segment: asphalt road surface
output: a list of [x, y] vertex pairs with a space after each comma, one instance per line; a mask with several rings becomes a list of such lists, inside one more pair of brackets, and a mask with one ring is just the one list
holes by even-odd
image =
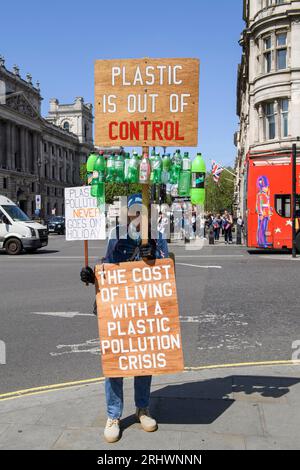
[[[242, 246], [206, 246], [202, 250], [188, 251], [183, 247], [173, 246], [172, 251], [176, 252], [176, 269], [185, 362], [185, 366], [196, 366], [260, 361], [291, 360], [293, 351], [292, 344], [300, 338], [299, 280], [300, 259], [293, 261], [290, 255], [265, 254], [251, 254]], [[94, 378], [102, 375], [99, 352], [99, 344], [96, 318], [92, 314], [94, 298], [94, 286], [85, 287], [80, 281], [79, 274], [83, 261], [83, 244], [79, 242], [65, 242], [64, 237], [52, 235], [47, 248], [32, 255], [26, 254], [15, 257], [0, 253], [0, 339], [6, 343], [6, 365], [0, 365], [0, 393], [51, 384]], [[105, 242], [90, 242], [91, 265], [104, 254]]]

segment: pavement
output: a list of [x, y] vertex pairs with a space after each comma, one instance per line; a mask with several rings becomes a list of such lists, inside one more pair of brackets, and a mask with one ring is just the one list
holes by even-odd
[[206, 450], [213, 449], [232, 450], [255, 449], [300, 449], [300, 365], [277, 365], [231, 367], [188, 371], [177, 375], [154, 377], [153, 382], [151, 400], [151, 413], [158, 419], [159, 429], [154, 433], [145, 433], [134, 419], [133, 412], [133, 382], [131, 378], [124, 381], [125, 397], [124, 418], [121, 423], [122, 435], [120, 441], [114, 444], [106, 444], [103, 438], [103, 430], [106, 420], [104, 386], [103, 379], [97, 383], [81, 384], [61, 389], [34, 391], [24, 396], [8, 397], [0, 400], [0, 449], [19, 449], [134, 450]]

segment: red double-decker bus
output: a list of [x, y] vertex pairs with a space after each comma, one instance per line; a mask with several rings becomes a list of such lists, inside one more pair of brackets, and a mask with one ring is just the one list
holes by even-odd
[[[292, 159], [290, 154], [278, 155], [257, 155], [249, 156], [247, 162], [247, 173], [245, 193], [246, 197], [246, 211], [247, 243], [248, 247], [277, 249], [292, 248], [292, 228], [293, 224], [292, 213]], [[297, 229], [296, 243], [297, 251], [300, 253], [300, 162], [298, 158], [296, 170], [296, 190], [297, 194], [296, 199], [296, 231]]]

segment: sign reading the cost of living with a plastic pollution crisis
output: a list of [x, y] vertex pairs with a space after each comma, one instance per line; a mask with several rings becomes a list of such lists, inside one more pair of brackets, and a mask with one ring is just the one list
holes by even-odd
[[105, 218], [105, 214], [101, 207], [97, 207], [97, 198], [91, 196], [91, 186], [82, 186], [80, 187], [71, 187], [65, 188], [65, 232], [67, 241], [86, 240], [104, 240], [106, 237]]
[[145, 58], [141, 59], [97, 60], [95, 64], [95, 144], [99, 146], [176, 146], [183, 147], [198, 145], [198, 110], [199, 88], [199, 60], [190, 58], [158, 59]]
[[96, 266], [95, 271], [97, 282], [97, 303], [99, 330], [103, 372], [106, 377], [119, 377], [166, 374], [182, 371], [184, 367], [176, 286], [173, 260], [168, 258], [149, 261], [141, 261], [116, 264], [105, 264]]

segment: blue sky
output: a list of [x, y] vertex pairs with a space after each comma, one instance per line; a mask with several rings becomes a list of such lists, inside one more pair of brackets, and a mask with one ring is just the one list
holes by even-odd
[[[235, 157], [235, 148], [233, 144], [233, 135], [237, 128], [236, 105], [236, 74], [241, 52], [238, 42], [243, 27], [242, 14], [242, 0], [153, 0], [149, 2], [133, 0], [86, 0], [82, 2], [71, 0], [44, 2], [33, 0], [17, 0], [12, 3], [6, 2], [0, 6], [0, 54], [4, 55], [8, 70], [15, 64], [20, 66], [22, 78], [29, 72], [33, 75], [34, 84], [39, 79], [44, 100], [42, 109], [44, 116], [48, 110], [49, 98], [56, 97], [62, 103], [71, 103], [76, 96], [83, 96], [86, 102], [93, 102], [93, 63], [95, 59], [110, 58], [169, 57], [195, 57], [200, 59], [199, 147], [208, 163], [212, 157], [224, 164], [233, 164]], [[196, 149], [190, 149], [193, 155]]]

